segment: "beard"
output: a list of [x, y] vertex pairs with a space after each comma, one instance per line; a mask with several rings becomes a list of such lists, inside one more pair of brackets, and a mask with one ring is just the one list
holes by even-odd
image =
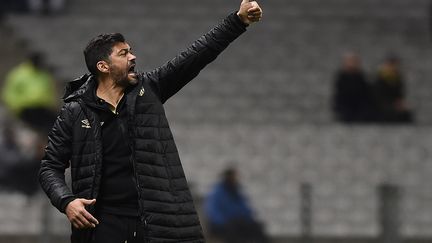
[[123, 69], [121, 70], [117, 68], [113, 68], [112, 74], [111, 74], [116, 84], [122, 87], [126, 88], [130, 86], [136, 85], [138, 82], [138, 76], [136, 72], [135, 73], [134, 68], [129, 67], [128, 69]]
[[123, 77], [116, 79], [115, 78], [115, 83], [119, 85], [120, 86], [127, 88], [127, 87], [135, 85], [138, 83], [138, 78], [136, 73], [127, 73], [124, 75], [121, 76]]

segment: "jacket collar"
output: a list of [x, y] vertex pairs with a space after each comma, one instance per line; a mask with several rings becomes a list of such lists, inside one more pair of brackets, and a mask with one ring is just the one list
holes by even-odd
[[94, 76], [90, 74], [84, 74], [78, 78], [68, 83], [66, 87], [64, 97], [63, 95], [63, 100], [66, 102], [74, 99], [78, 97], [83, 95], [90, 87], [90, 82], [94, 82]]
[[[93, 90], [88, 90], [96, 87], [93, 82], [97, 82], [92, 74], [84, 74], [78, 78], [68, 83], [66, 87], [64, 97], [63, 95], [64, 102], [67, 102], [76, 99], [85, 95], [86, 93], [93, 92]], [[128, 91], [124, 94], [127, 95], [127, 107], [129, 114], [134, 114], [135, 108], [135, 102], [138, 95], [144, 89], [143, 85], [144, 85], [140, 75], [138, 75], [139, 83], [133, 87], [128, 88]]]

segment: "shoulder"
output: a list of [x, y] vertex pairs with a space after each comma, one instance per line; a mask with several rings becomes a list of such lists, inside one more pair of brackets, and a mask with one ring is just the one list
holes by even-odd
[[73, 123], [74, 121], [78, 119], [78, 118], [82, 112], [82, 108], [78, 101], [76, 100], [65, 102], [60, 112], [60, 116], [64, 117], [63, 118], [69, 122]]
[[214, 193], [217, 194], [225, 194], [226, 192], [226, 188], [223, 183], [219, 183], [215, 185], [214, 188]]
[[158, 78], [156, 77], [156, 73], [153, 69], [153, 71], [149, 71], [141, 73], [140, 73], [138, 77], [140, 85], [141, 84], [149, 84], [153, 82], [158, 81]]
[[145, 88], [150, 88], [159, 98], [160, 96], [160, 91], [158, 86], [158, 82], [159, 80], [156, 74], [157, 73], [154, 69], [153, 71], [143, 72], [145, 73], [140, 73], [139, 78], [139, 85]]
[[73, 114], [74, 113], [81, 110], [82, 109], [81, 106], [78, 101], [74, 100], [72, 101], [65, 102], [62, 109], [63, 109], [68, 112]]

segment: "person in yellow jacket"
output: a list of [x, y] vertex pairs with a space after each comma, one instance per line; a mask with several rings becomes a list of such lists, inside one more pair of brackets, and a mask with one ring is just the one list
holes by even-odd
[[7, 75], [5, 81], [1, 94], [1, 98], [5, 105], [10, 111], [32, 127], [42, 132], [49, 131], [56, 117], [56, 105], [57, 95], [54, 80], [50, 73], [46, 71], [42, 64], [42, 56], [38, 53], [32, 53], [27, 60], [11, 70]]

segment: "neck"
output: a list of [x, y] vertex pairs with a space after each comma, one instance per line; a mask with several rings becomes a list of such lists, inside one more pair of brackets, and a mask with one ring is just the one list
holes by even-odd
[[110, 78], [104, 78], [100, 77], [102, 78], [98, 78], [98, 86], [96, 91], [97, 97], [101, 98], [110, 104], [116, 109], [117, 105], [122, 97], [123, 97], [125, 88], [116, 84], [116, 82]]

